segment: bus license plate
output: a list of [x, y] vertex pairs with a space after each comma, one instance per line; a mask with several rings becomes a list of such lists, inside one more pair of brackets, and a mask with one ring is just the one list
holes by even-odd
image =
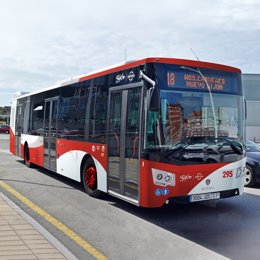
[[220, 193], [218, 192], [214, 193], [206, 193], [202, 194], [190, 195], [190, 202], [194, 202], [201, 201], [210, 200], [219, 199], [220, 197]]

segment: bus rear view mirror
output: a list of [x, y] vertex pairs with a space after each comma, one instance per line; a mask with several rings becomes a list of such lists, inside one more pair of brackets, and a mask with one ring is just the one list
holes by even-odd
[[152, 111], [156, 112], [160, 110], [160, 98], [159, 91], [157, 87], [154, 87], [154, 88], [151, 94], [149, 104], [149, 110]]
[[146, 75], [140, 70], [140, 78], [141, 78], [147, 83], [144, 83], [153, 86], [151, 87], [147, 90], [147, 97], [148, 107], [150, 111], [159, 111], [160, 109], [159, 91], [157, 85], [156, 87], [156, 82], [150, 78]]

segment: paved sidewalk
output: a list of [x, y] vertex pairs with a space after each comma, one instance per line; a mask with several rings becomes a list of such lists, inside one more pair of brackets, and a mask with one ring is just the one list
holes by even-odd
[[28, 260], [33, 259], [76, 259], [76, 257], [69, 251], [47, 231], [28, 215], [19, 208], [0, 192], [0, 260], [15, 259], [21, 260], [24, 259]]

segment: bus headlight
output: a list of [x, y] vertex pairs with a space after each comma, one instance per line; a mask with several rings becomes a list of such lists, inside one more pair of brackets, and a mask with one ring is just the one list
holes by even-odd
[[172, 174], [167, 174], [169, 175], [165, 176], [165, 182], [169, 182], [171, 179]]
[[153, 180], [154, 184], [161, 186], [165, 186], [164, 187], [169, 185], [170, 186], [175, 186], [175, 174], [173, 173], [164, 171], [157, 169], [152, 168], [152, 172]]
[[162, 180], [163, 176], [160, 172], [158, 175], [157, 173], [157, 180], [160, 180], [158, 181]]

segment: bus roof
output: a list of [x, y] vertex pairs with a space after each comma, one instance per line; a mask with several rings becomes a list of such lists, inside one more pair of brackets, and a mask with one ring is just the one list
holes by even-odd
[[149, 57], [151, 58], [146, 58], [134, 61], [129, 61], [117, 64], [95, 71], [86, 74], [73, 77], [67, 79], [59, 82], [47, 88], [20, 95], [15, 94], [14, 99], [17, 99], [29, 96], [57, 88], [75, 83], [80, 82], [101, 76], [119, 71], [127, 69], [148, 63], [161, 63], [179, 65], [195, 67], [202, 68], [206, 68], [218, 70], [222, 70], [237, 73], [241, 73], [241, 70], [237, 68], [229, 66], [213, 63], [201, 61], [183, 59], [171, 58]]

